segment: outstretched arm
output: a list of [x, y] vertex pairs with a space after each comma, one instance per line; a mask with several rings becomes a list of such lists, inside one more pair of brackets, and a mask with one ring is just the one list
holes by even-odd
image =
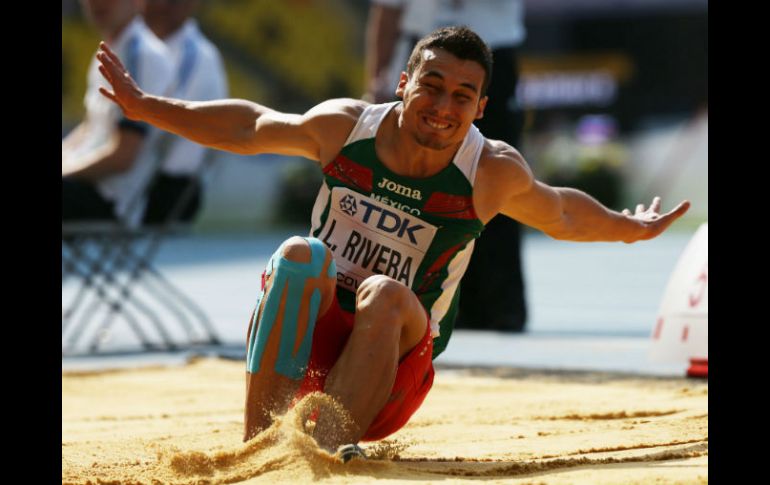
[[107, 176], [126, 171], [130, 168], [141, 150], [144, 139], [144, 134], [132, 129], [119, 128], [113, 133], [111, 141], [103, 147], [84, 156], [76, 157], [62, 164], [62, 175], [96, 182]]
[[394, 95], [394, 86], [387, 84], [387, 72], [394, 54], [395, 48], [398, 39], [400, 21], [403, 10], [403, 6], [382, 5], [376, 2], [372, 2], [369, 11], [366, 29], [365, 59], [366, 87], [366, 97], [374, 103], [380, 103], [390, 100]]
[[[325, 147], [330, 145], [331, 140], [346, 136], [356, 119], [349, 102], [335, 100], [320, 104], [303, 115], [281, 113], [259, 104], [243, 100], [231, 99], [199, 102], [154, 96], [142, 91], [129, 75], [119, 59], [105, 43], [101, 43], [97, 58], [100, 63], [99, 70], [112, 87], [112, 91], [100, 87], [102, 94], [120, 106], [127, 118], [146, 122], [209, 147], [241, 154], [271, 153], [302, 156], [314, 160], [323, 160], [328, 156]], [[351, 115], [353, 122], [347, 124]]]
[[668, 213], [660, 214], [661, 200], [658, 196], [654, 198], [649, 208], [645, 209], [643, 204], [637, 205], [634, 215], [627, 209], [621, 213], [611, 210], [586, 193], [572, 188], [556, 188], [535, 180], [523, 159], [516, 151], [506, 153], [508, 159], [507, 169], [516, 173], [508, 179], [516, 181], [507, 193], [512, 193], [503, 204], [500, 212], [542, 231], [555, 239], [577, 241], [622, 241], [627, 243], [654, 238], [663, 232], [689, 209], [690, 203], [685, 200]]

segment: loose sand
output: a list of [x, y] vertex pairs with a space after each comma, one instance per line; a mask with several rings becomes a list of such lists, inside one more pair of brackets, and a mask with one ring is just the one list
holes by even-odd
[[383, 442], [363, 444], [371, 458], [343, 463], [316, 447], [314, 440], [302, 431], [304, 417], [313, 405], [324, 404], [324, 396], [314, 395], [249, 442], [241, 443], [244, 390], [244, 363], [203, 358], [181, 367], [153, 368], [95, 373], [71, 373], [62, 375], [62, 484], [118, 484], [339, 483], [345, 484], [430, 482], [444, 484], [478, 482], [529, 484], [568, 484], [708, 483], [708, 386], [706, 381], [635, 377], [589, 373], [553, 373], [507, 370], [439, 370], [431, 393], [407, 426]]

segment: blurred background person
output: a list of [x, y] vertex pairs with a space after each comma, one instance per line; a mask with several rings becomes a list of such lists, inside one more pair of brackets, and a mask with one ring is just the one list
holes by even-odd
[[[524, 21], [524, 6], [522, 0], [371, 0], [366, 36], [366, 100], [379, 103], [393, 100], [399, 74], [405, 67], [407, 57], [417, 40], [439, 26], [466, 25], [479, 34], [492, 50], [494, 63], [488, 94], [489, 100], [483, 118], [474, 122], [486, 137], [504, 141], [520, 150], [523, 119], [515, 98], [518, 75], [518, 51], [526, 36]], [[521, 331], [525, 328], [527, 313], [521, 257], [521, 225], [510, 218], [498, 216], [490, 221], [477, 241], [468, 269], [461, 283], [457, 328]]]
[[[134, 225], [141, 220], [144, 204], [141, 196], [152, 176], [156, 150], [160, 131], [145, 124], [123, 118], [121, 110], [99, 93], [99, 87], [107, 86], [97, 68], [95, 56], [91, 61], [87, 76], [87, 88], [85, 96], [85, 118], [62, 140], [62, 221], [87, 220], [119, 220]], [[142, 88], [152, 94], [169, 95], [174, 76], [173, 68], [168, 49], [150, 30], [139, 15], [143, 3], [137, 0], [82, 0], [81, 4], [87, 18], [101, 36], [126, 62], [126, 66]]]
[[[216, 46], [200, 32], [197, 21], [192, 17], [199, 5], [199, 0], [146, 0], [142, 13], [147, 26], [168, 46], [176, 75], [171, 96], [180, 99], [205, 101], [226, 98], [228, 94], [227, 79], [221, 55]], [[199, 211], [202, 204], [202, 166], [209, 151], [201, 145], [177, 136], [171, 136], [167, 141], [163, 160], [149, 190], [149, 199], [143, 219], [145, 223], [158, 223], [165, 220], [188, 188], [192, 191], [179, 209], [178, 219], [189, 222]]]

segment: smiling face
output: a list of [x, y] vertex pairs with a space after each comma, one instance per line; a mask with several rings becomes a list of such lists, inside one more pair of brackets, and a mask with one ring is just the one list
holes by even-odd
[[395, 94], [403, 99], [403, 111], [401, 115], [401, 128], [411, 134], [420, 146], [431, 149], [440, 150], [462, 143], [473, 121], [482, 117], [487, 101], [487, 96], [481, 97], [482, 86], [485, 79], [485, 69], [478, 63], [471, 60], [462, 60], [445, 50], [438, 48], [426, 48], [421, 53], [421, 62], [410, 76], [403, 71]]

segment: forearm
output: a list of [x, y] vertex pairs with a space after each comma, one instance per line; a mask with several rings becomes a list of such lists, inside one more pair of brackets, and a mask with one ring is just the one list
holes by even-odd
[[249, 101], [233, 99], [209, 101], [189, 101], [146, 95], [142, 98], [141, 107], [137, 114], [140, 119], [164, 130], [181, 136], [205, 146], [241, 154], [253, 154], [259, 152], [259, 144], [256, 138], [256, 121], [264, 114], [273, 110]]
[[100, 93], [119, 105], [127, 119], [147, 122], [161, 129], [181, 136], [208, 147], [244, 154], [258, 153], [261, 141], [257, 139], [257, 120], [263, 115], [274, 110], [248, 101], [232, 99], [209, 101], [188, 101], [157, 96], [142, 90], [130, 76], [118, 57], [103, 41], [96, 58], [100, 62], [99, 71], [110, 84], [112, 90], [100, 87]]
[[96, 182], [108, 176], [123, 172], [129, 168], [131, 161], [128, 161], [121, 157], [117, 156], [111, 148], [107, 148], [94, 152], [87, 157], [82, 158], [76, 162], [62, 167], [62, 176], [66, 176], [74, 178]]
[[575, 241], [600, 241], [613, 242], [617, 241], [632, 242], [639, 240], [644, 232], [644, 225], [640, 222], [608, 208], [586, 193], [572, 188], [555, 188], [561, 198], [562, 208], [562, 214], [559, 222], [544, 229], [547, 234], [556, 239]]
[[132, 167], [143, 146], [145, 138], [145, 134], [132, 129], [118, 128], [113, 134], [110, 140], [102, 147], [77, 157], [71, 157], [62, 167], [62, 176], [68, 176], [95, 182], [108, 176], [124, 172]]
[[366, 86], [370, 94], [375, 94], [383, 89], [381, 85], [383, 73], [388, 69], [394, 52], [399, 32], [399, 27], [402, 9], [378, 5], [372, 5], [367, 26], [366, 39]]

